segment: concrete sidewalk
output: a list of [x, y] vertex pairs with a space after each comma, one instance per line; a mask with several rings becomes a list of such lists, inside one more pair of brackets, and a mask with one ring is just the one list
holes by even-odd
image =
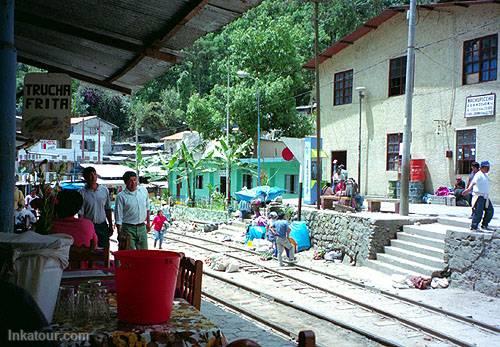
[[[433, 204], [423, 204], [409, 204], [409, 211], [410, 217], [435, 217], [440, 218], [452, 217], [469, 224], [471, 220], [467, 218], [471, 215], [471, 207], [452, 206]], [[495, 212], [490, 225], [496, 228], [500, 228], [500, 205], [493, 205]], [[394, 205], [391, 203], [381, 202], [381, 211], [385, 213], [394, 212]], [[298, 206], [298, 199], [284, 199], [282, 203]], [[303, 208], [311, 208], [315, 209], [317, 205], [311, 205], [303, 204]], [[364, 210], [360, 213], [368, 213], [366, 202], [363, 206]]]

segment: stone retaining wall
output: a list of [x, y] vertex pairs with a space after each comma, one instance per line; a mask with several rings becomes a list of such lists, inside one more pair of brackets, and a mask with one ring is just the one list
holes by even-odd
[[303, 210], [302, 215], [309, 228], [312, 244], [327, 249], [342, 249], [346, 256], [343, 261], [352, 263], [350, 264], [362, 265], [369, 259], [376, 259], [377, 252], [382, 252], [385, 246], [390, 245], [390, 240], [395, 238], [397, 232], [402, 230], [403, 225], [414, 224], [417, 220], [423, 223], [429, 223], [435, 221], [434, 219], [418, 219], [398, 216], [393, 214], [353, 213], [344, 213], [327, 210]]
[[172, 208], [172, 214], [175, 219], [180, 220], [187, 221], [208, 222], [206, 223], [214, 222], [218, 222], [223, 223], [227, 222], [229, 216], [227, 212], [218, 210], [212, 210], [197, 208], [190, 208], [183, 206], [176, 206]]
[[500, 297], [500, 234], [496, 233], [478, 233], [462, 231], [448, 230], [446, 235], [445, 244], [445, 259], [448, 263], [451, 274], [451, 286], [466, 289], [478, 291], [491, 296]]

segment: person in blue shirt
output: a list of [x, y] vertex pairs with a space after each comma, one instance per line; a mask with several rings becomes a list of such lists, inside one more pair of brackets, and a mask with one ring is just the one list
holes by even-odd
[[282, 256], [283, 250], [287, 249], [288, 253], [288, 259], [290, 263], [296, 262], [294, 257], [295, 251], [294, 246], [290, 243], [289, 239], [289, 235], [291, 230], [287, 220], [284, 217], [284, 213], [280, 212], [278, 216], [278, 220], [274, 221], [272, 225], [269, 229], [275, 236], [276, 238], [277, 253], [278, 261], [280, 266], [284, 266]]

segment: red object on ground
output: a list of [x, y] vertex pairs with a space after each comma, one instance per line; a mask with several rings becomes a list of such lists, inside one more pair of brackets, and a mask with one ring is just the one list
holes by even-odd
[[411, 159], [410, 162], [410, 181], [413, 182], [424, 182], [425, 180], [425, 159]]
[[292, 154], [291, 150], [287, 147], [282, 150], [282, 157], [287, 161], [289, 161], [293, 159], [294, 157], [293, 152]]
[[148, 250], [123, 250], [112, 253], [120, 264], [116, 269], [117, 314], [120, 321], [136, 324], [157, 324], [167, 322], [171, 314], [181, 254], [175, 252]]

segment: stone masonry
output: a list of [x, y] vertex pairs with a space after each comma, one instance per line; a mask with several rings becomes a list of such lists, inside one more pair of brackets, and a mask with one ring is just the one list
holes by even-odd
[[180, 206], [175, 206], [172, 210], [172, 214], [177, 220], [192, 221], [200, 221], [208, 223], [215, 222], [224, 223], [228, 221], [229, 217], [228, 212], [224, 211], [211, 210], [198, 208], [191, 208]]
[[[363, 265], [367, 259], [376, 259], [377, 252], [383, 252], [385, 246], [390, 245], [390, 240], [395, 238], [397, 232], [402, 230], [403, 225], [414, 224], [417, 220], [413, 218], [402, 217], [397, 215], [358, 213], [360, 214], [347, 213], [343, 213], [327, 210], [313, 210], [309, 209], [302, 212], [303, 218], [307, 223], [310, 233], [312, 244], [325, 249], [342, 249], [345, 255], [344, 261], [348, 261], [352, 264]], [[428, 223], [434, 220], [422, 219], [419, 222]]]
[[445, 260], [447, 260], [451, 274], [451, 286], [466, 289], [478, 291], [491, 296], [500, 297], [500, 234], [496, 232], [494, 233], [488, 233], [448, 230], [446, 235], [445, 244]]

